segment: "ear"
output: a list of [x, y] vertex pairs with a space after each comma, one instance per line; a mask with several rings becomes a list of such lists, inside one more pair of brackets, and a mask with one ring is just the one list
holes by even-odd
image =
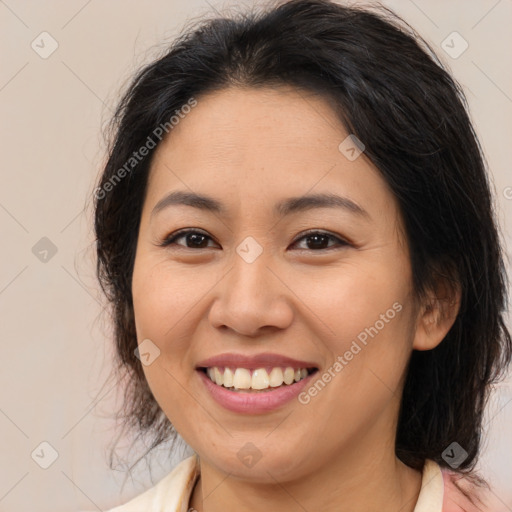
[[447, 283], [445, 276], [438, 283], [435, 290], [430, 290], [427, 297], [419, 309], [416, 326], [416, 330], [413, 343], [413, 349], [421, 351], [426, 350], [430, 350], [438, 346], [445, 337], [453, 325], [460, 309], [461, 295], [460, 284]]

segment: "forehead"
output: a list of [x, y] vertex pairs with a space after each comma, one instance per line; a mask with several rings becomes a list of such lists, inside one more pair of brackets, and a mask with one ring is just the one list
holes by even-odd
[[[242, 87], [232, 87], [204, 95], [197, 99], [197, 106], [174, 127], [166, 141], [179, 137], [182, 143], [186, 137], [188, 143], [203, 150], [230, 149], [235, 143], [239, 149], [264, 146], [270, 149], [273, 145], [297, 148], [304, 147], [302, 143], [315, 141], [319, 150], [326, 148], [341, 137], [345, 131], [326, 98], [310, 92], [285, 86], [276, 88], [262, 87], [258, 88]], [[184, 135], [185, 128], [194, 128]]]
[[309, 192], [336, 192], [352, 199], [359, 204], [366, 202], [375, 210], [389, 208], [390, 192], [380, 174], [364, 155], [350, 162], [342, 153], [339, 146], [349, 136], [327, 99], [305, 91], [284, 87], [275, 89], [265, 88], [232, 88], [219, 91], [197, 98], [197, 105], [179, 121], [157, 148], [152, 162], [148, 190], [148, 201], [154, 206], [165, 194], [177, 189], [200, 193], [212, 192], [216, 197], [222, 197], [228, 202], [252, 201], [258, 203], [277, 202], [278, 198], [303, 195]]

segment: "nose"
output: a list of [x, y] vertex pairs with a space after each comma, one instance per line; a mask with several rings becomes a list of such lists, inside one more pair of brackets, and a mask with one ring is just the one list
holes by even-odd
[[216, 294], [209, 312], [209, 321], [214, 328], [227, 329], [248, 337], [256, 337], [267, 331], [285, 329], [290, 325], [293, 319], [293, 310], [291, 300], [293, 294], [287, 286], [282, 276], [272, 268], [271, 263], [264, 253], [251, 262], [247, 261], [236, 252], [233, 258], [233, 265], [224, 277], [215, 288]]

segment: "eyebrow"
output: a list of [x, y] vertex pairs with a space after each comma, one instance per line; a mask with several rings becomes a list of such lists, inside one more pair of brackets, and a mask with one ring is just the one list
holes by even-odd
[[[340, 208], [364, 218], [370, 219], [368, 212], [349, 198], [330, 193], [319, 193], [295, 197], [291, 197], [277, 203], [274, 207], [274, 213], [279, 216], [283, 217], [291, 214], [316, 208]], [[221, 215], [227, 216], [228, 212], [226, 207], [220, 201], [208, 196], [186, 191], [174, 191], [165, 196], [156, 204], [151, 213], [151, 217], [171, 206], [180, 205], [189, 206], [200, 210], [207, 211]]]

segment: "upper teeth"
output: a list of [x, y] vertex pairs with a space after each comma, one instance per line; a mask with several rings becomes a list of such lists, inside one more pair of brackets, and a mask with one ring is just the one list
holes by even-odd
[[252, 389], [259, 390], [281, 386], [283, 383], [289, 385], [302, 379], [308, 375], [307, 368], [295, 369], [291, 367], [287, 367], [283, 369], [279, 367], [272, 368], [269, 374], [266, 368], [261, 368], [253, 370], [251, 375], [251, 370], [243, 368], [230, 369], [230, 368], [208, 367], [207, 374], [210, 379], [217, 384], [229, 388], [233, 387], [237, 389]]

